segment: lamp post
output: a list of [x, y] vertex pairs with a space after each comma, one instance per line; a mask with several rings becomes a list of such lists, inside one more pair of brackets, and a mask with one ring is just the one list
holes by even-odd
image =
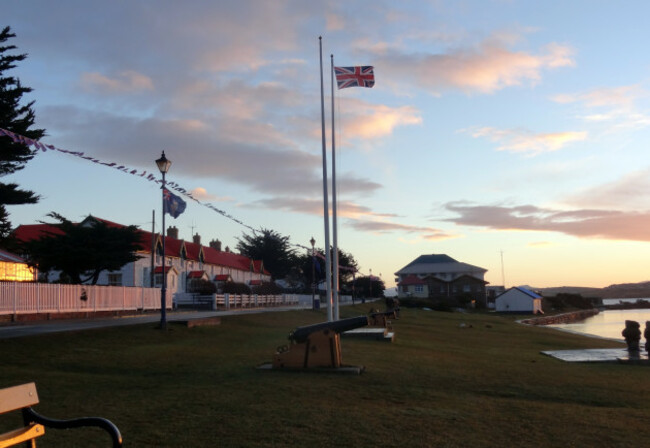
[[312, 254], [311, 252], [312, 258], [312, 309], [314, 310], [316, 309], [315, 304], [315, 286], [316, 288], [315, 279], [315, 240], [312, 235], [310, 241], [312, 248]]
[[165, 175], [168, 171], [172, 162], [165, 157], [164, 151], [162, 151], [162, 156], [158, 159], [155, 162], [162, 175], [162, 254], [162, 275], [161, 298], [161, 319], [160, 326], [162, 330], [166, 330], [166, 283], [165, 260], [166, 253], [165, 252], [165, 242], [166, 238], [165, 233]]

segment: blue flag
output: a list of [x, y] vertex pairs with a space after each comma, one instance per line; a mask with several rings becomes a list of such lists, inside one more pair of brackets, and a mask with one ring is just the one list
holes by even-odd
[[180, 197], [175, 195], [165, 188], [163, 191], [164, 200], [163, 201], [163, 213], [168, 213], [174, 218], [176, 218], [185, 211], [186, 206], [186, 202], [181, 199]]

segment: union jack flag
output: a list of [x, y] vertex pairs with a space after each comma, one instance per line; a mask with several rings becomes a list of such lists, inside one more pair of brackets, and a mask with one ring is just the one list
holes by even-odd
[[356, 66], [354, 67], [334, 67], [338, 88], [341, 89], [351, 87], [365, 87], [372, 88], [374, 85], [374, 66]]

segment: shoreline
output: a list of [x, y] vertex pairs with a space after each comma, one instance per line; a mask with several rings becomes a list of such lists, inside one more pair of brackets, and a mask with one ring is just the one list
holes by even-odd
[[587, 310], [580, 310], [554, 315], [523, 319], [518, 322], [529, 325], [542, 325], [544, 326], [549, 325], [570, 323], [586, 319], [587, 318], [599, 314], [600, 310], [598, 309], [591, 309]]

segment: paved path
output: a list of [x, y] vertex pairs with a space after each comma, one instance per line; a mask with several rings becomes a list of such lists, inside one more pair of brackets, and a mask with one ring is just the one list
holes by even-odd
[[[160, 322], [160, 313], [142, 315], [126, 316], [109, 318], [38, 321], [28, 321], [0, 327], [0, 339], [5, 339], [69, 331], [75, 331], [91, 329]], [[218, 316], [225, 316], [287, 311], [292, 310], [310, 309], [311, 307], [298, 305], [294, 306], [288, 306], [231, 310], [225, 311], [167, 311], [167, 322], [181, 321]]]

